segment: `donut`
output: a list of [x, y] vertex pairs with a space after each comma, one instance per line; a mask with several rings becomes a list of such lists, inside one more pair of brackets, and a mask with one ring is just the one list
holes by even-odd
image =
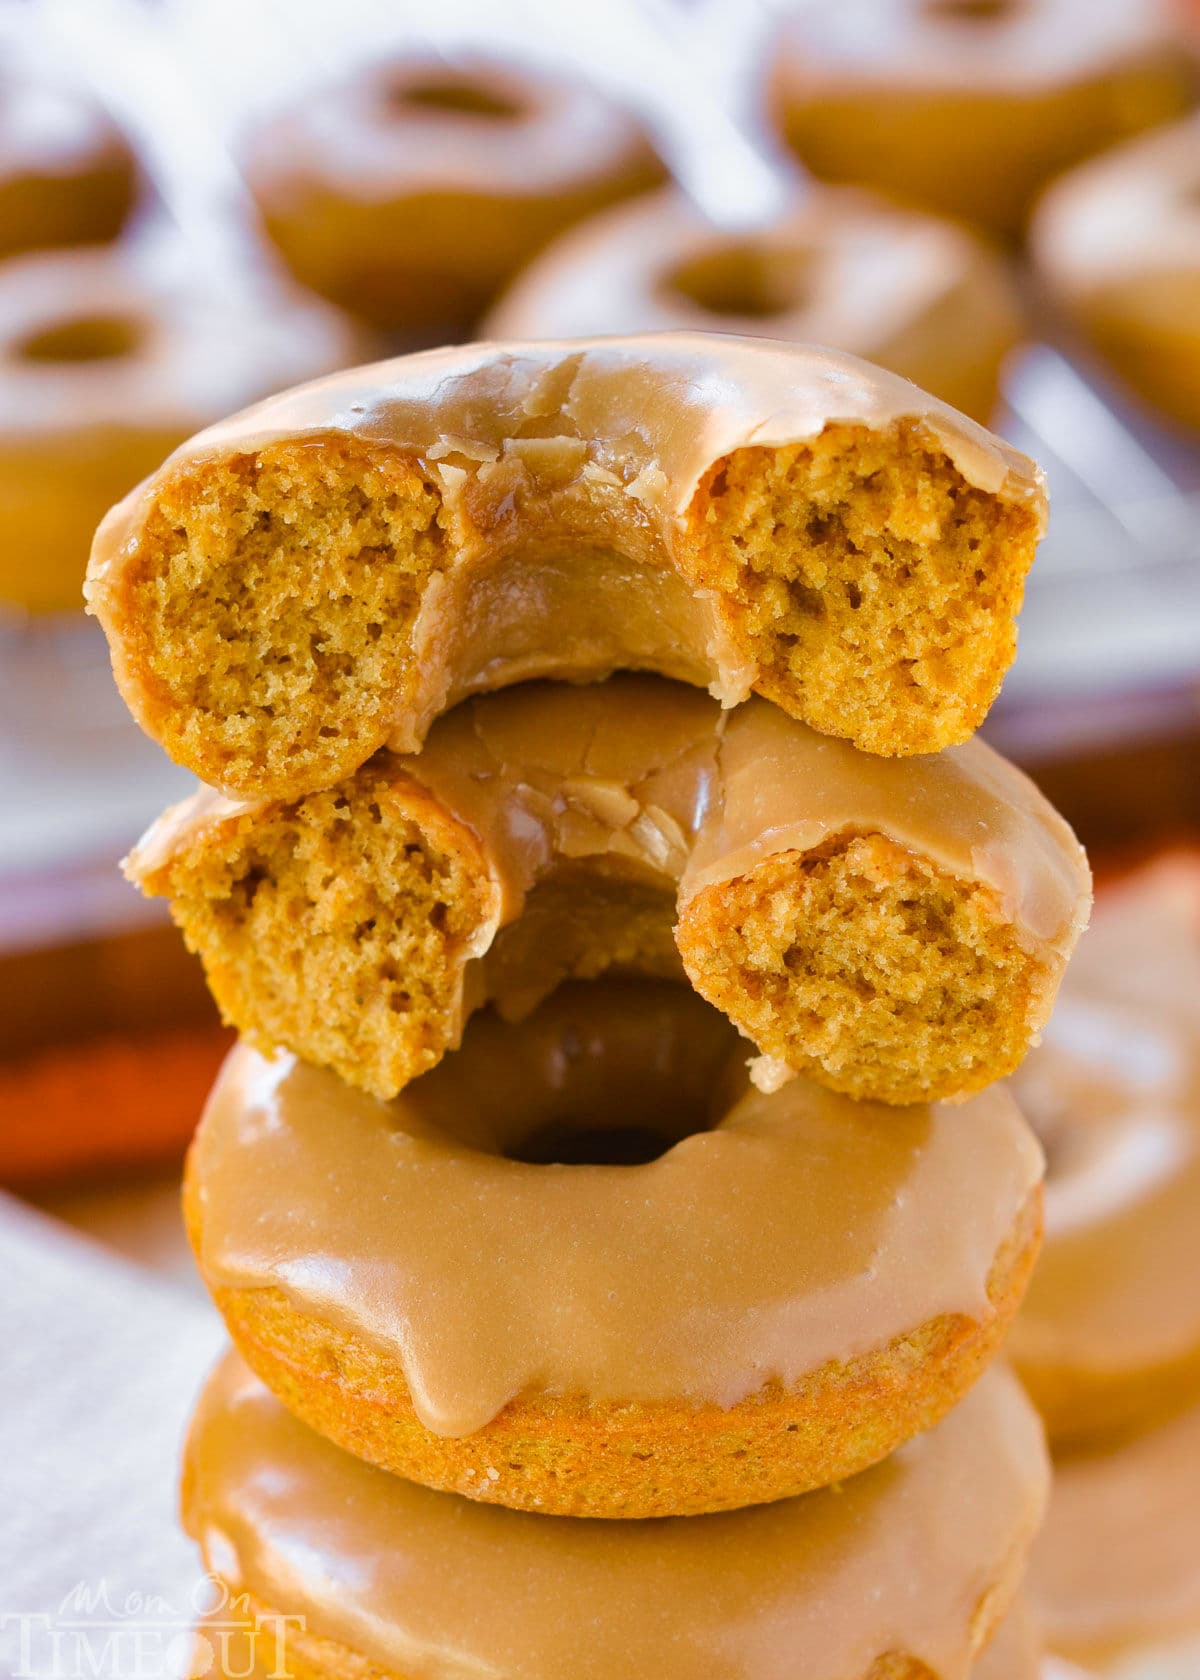
[[344, 365], [361, 347], [355, 334], [335, 314], [287, 289], [223, 295], [201, 277], [177, 274], [150, 247], [117, 245], [26, 256], [0, 265], [0, 601], [36, 612], [77, 610], [90, 541], [97, 521], [114, 499], [130, 489], [199, 424], [295, 379]]
[[570, 223], [660, 179], [662, 171], [637, 125], [592, 89], [529, 68], [477, 58], [451, 64], [417, 56], [372, 68], [265, 125], [247, 143], [245, 168], [266, 229], [300, 282], [380, 328], [445, 338], [465, 335], [488, 303], [531, 256]]
[[334, 784], [382, 746], [416, 751], [433, 717], [470, 692], [540, 676], [590, 679], [633, 666], [710, 688], [729, 704], [755, 689], [819, 730], [885, 755], [925, 753], [968, 737], [987, 710], [1015, 648], [1015, 615], [1046, 510], [1040, 474], [1031, 461], [906, 382], [839, 352], [715, 335], [670, 334], [519, 346], [483, 345], [419, 354], [312, 383], [197, 436], [107, 516], [95, 538], [86, 595], [111, 640], [115, 676], [134, 717], [177, 759], [210, 784], [247, 798], [290, 798]]
[[44, 65], [12, 60], [11, 51], [0, 77], [0, 260], [34, 249], [104, 242], [115, 239], [133, 208], [137, 185], [136, 165], [128, 143], [96, 103]]
[[1169, 0], [987, 0], [875, 0], [868, 29], [855, 6], [809, 6], [788, 25], [778, 52], [775, 104], [782, 130], [803, 161], [821, 177], [866, 185], [1010, 236], [1020, 234], [1038, 190], [1060, 171], [1148, 127], [1182, 116], [1195, 95], [1195, 64]]
[[307, 1680], [370, 1675], [380, 1680], [432, 1680], [465, 1673], [534, 1680], [797, 1680], [966, 1680], [974, 1658], [1009, 1606], [1045, 1499], [1048, 1473], [1035, 1415], [1010, 1375], [995, 1370], [929, 1435], [843, 1487], [756, 1509], [648, 1524], [557, 1520], [476, 1505], [381, 1474], [320, 1439], [287, 1413], [233, 1357], [214, 1373], [198, 1405], [185, 1446], [182, 1515], [211, 1572], [257, 1621], [263, 1667]]
[[1033, 1550], [1028, 1587], [1034, 1610], [1049, 1648], [1117, 1680], [1135, 1680], [1135, 1676], [1184, 1680], [1200, 1671], [1200, 1410], [1193, 1408], [1110, 1450], [1057, 1460], [1048, 1517]]
[[1042, 197], [1030, 230], [1037, 271], [1045, 290], [1127, 387], [1167, 418], [1193, 428], [1200, 428], [1200, 118], [1196, 117], [1137, 139], [1068, 174]]
[[736, 234], [717, 230], [679, 190], [667, 189], [608, 210], [562, 235], [521, 273], [485, 322], [484, 336], [519, 339], [668, 329], [713, 330], [833, 345], [879, 363], [982, 422], [997, 406], [1001, 365], [1021, 334], [1021, 318], [1007, 266], [990, 247], [957, 224], [895, 208], [853, 189], [812, 186], [787, 213], [766, 227]]
[[284, 1046], [378, 1097], [390, 1098], [457, 1044], [468, 1012], [491, 1000], [508, 1019], [524, 1014], [563, 979], [613, 970], [687, 979], [760, 1050], [755, 1079], [768, 1088], [798, 1071], [850, 1096], [898, 1104], [961, 1097], [1012, 1071], [1041, 1027], [1091, 902], [1086, 858], [1073, 835], [1028, 779], [978, 740], [920, 760], [883, 760], [813, 731], [757, 697], [728, 713], [700, 691], [654, 677], [621, 674], [594, 686], [527, 684], [467, 701], [436, 722], [419, 755], [377, 755], [351, 777], [301, 801], [244, 805], [206, 790], [164, 814], [125, 864], [146, 894], [166, 896], [227, 1020], [265, 1049]]
[[1010, 1348], [1058, 1450], [1080, 1449], [1138, 1430], [1166, 1412], [1200, 1402], [1200, 857], [1185, 854], [1148, 865], [1101, 895], [1094, 924], [1079, 946], [1044, 1038], [1015, 1077], [1014, 1095], [1045, 1143], [1048, 1155], [1047, 1242]]
[[953, 1406], [992, 1356], [1020, 1298], [1039, 1243], [1041, 1153], [1004, 1087], [993, 1087], [962, 1108], [857, 1105], [800, 1079], [769, 1095], [748, 1086], [734, 1029], [685, 987], [663, 981], [568, 983], [518, 1025], [481, 1012], [457, 1051], [388, 1106], [285, 1054], [269, 1061], [243, 1043], [224, 1065], [188, 1158], [184, 1210], [200, 1271], [247, 1363], [300, 1417], [341, 1446], [403, 1477], [486, 1501], [553, 1514], [644, 1517], [732, 1508], [822, 1487], [874, 1463]]

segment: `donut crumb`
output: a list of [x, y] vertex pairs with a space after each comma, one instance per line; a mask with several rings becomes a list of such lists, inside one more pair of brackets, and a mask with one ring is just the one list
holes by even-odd
[[463, 1012], [494, 996], [501, 1011], [521, 1015], [567, 979], [590, 979], [608, 973], [683, 980], [673, 936], [675, 893], [610, 868], [605, 859], [564, 861], [529, 892], [522, 915], [499, 931], [463, 1004], [460, 980], [472, 941], [493, 913], [491, 878], [473, 839], [383, 752], [331, 790], [225, 819], [205, 829], [137, 883], [150, 895], [165, 896], [191, 950], [199, 954], [223, 1017], [263, 1049], [285, 1047], [380, 1099], [389, 1099], [457, 1042]]
[[726, 597], [736, 633], [762, 672], [756, 688], [814, 727], [884, 756], [933, 751], [968, 738], [987, 713], [1016, 650], [1015, 619], [1040, 531], [1035, 510], [969, 485], [927, 431], [911, 421], [878, 430], [830, 423], [815, 439], [778, 448], [748, 446], [716, 462], [702, 481], [692, 511], [694, 581]]
[[953, 878], [878, 833], [837, 837], [811, 852], [779, 852], [742, 878], [704, 888], [684, 909], [676, 935], [685, 966], [697, 991], [722, 1011], [768, 1055], [848, 1096], [900, 1104], [928, 1101], [946, 1088], [966, 1096], [1012, 1071], [1025, 1053], [1034, 1022], [1043, 1017], [1055, 978], [1022, 944], [991, 888]]
[[253, 793], [265, 783], [284, 796], [336, 779], [328, 769], [337, 740], [357, 743], [360, 762], [382, 744], [410, 654], [410, 633], [423, 588], [445, 555], [439, 492], [408, 459], [394, 450], [349, 439], [299, 439], [224, 459], [196, 459], [159, 484], [128, 580], [124, 612], [146, 688], [147, 721], [168, 752], [217, 787]]
[[487, 914], [490, 888], [473, 849], [465, 840], [407, 814], [379, 763], [373, 761], [345, 786], [226, 820], [141, 883], [147, 893], [166, 895], [189, 948], [200, 955], [221, 1015], [265, 1051], [285, 1047], [378, 1097], [387, 1097], [437, 1062], [456, 1034], [455, 954]]

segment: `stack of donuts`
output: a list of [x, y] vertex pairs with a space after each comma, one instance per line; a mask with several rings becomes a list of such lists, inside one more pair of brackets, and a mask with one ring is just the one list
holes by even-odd
[[1043, 1154], [1004, 1084], [1043, 1025], [1091, 902], [1087, 863], [1069, 828], [1022, 775], [973, 737], [1013, 655], [1016, 611], [1046, 512], [1034, 464], [933, 398], [849, 355], [748, 338], [668, 335], [432, 351], [337, 375], [265, 402], [179, 448], [99, 529], [87, 584], [131, 712], [207, 789], [163, 817], [128, 861], [131, 878], [169, 903], [240, 1040], [216, 1083], [188, 1161], [184, 1210], [199, 1265], [236, 1345], [201, 1397], [185, 1455], [184, 1516], [268, 1670], [293, 1675], [570, 1680], [1032, 1680], [1038, 1654], [1019, 1588], [1048, 1488], [1037, 1413], [995, 1356], [1024, 1293], [1041, 1235]]

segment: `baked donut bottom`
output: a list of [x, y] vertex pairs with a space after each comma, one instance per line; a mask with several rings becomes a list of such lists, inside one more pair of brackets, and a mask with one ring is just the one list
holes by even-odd
[[[525, 1680], [585, 1680], [653, 1675], [659, 1680], [823, 1680], [833, 1673], [873, 1680], [966, 1680], [973, 1663], [1010, 1611], [1045, 1497], [1047, 1469], [1035, 1417], [1008, 1373], [990, 1372], [969, 1399], [926, 1437], [843, 1487], [751, 1511], [649, 1524], [598, 1524], [488, 1509], [392, 1479], [348, 1457], [294, 1420], [231, 1356], [212, 1377], [191, 1427], [184, 1463], [183, 1518], [210, 1566], [260, 1624], [265, 1656], [281, 1655], [296, 1677], [345, 1675], [424, 1680], [453, 1671], [522, 1675]], [[1022, 1680], [1027, 1669], [1016, 1667], [994, 1680]]]
[[985, 715], [1015, 652], [1015, 619], [1045, 512], [1040, 477], [1032, 462], [907, 383], [842, 353], [761, 340], [683, 333], [525, 345], [493, 344], [407, 357], [302, 387], [195, 438], [107, 517], [95, 539], [86, 594], [110, 638], [118, 686], [141, 725], [205, 783], [248, 798], [291, 797], [333, 785], [383, 746], [417, 751], [433, 718], [467, 695], [540, 676], [593, 681], [618, 669], [645, 669], [709, 689], [728, 705], [756, 690], [817, 729], [886, 756], [920, 755], [968, 738]]
[[349, 779], [295, 802], [251, 807], [204, 793], [165, 815], [127, 861], [127, 872], [147, 893], [166, 896], [226, 1018], [265, 1050], [281, 1045], [386, 1099], [456, 1046], [470, 1011], [488, 1001], [517, 1020], [562, 980], [609, 973], [688, 978], [761, 1052], [754, 1078], [765, 1086], [799, 1072], [852, 1097], [895, 1103], [961, 1098], [1012, 1071], [1043, 1023], [1089, 903], [1087, 864], [1071, 832], [1028, 780], [978, 741], [917, 762], [876, 759], [807, 729], [758, 698], [728, 713], [694, 689], [648, 677], [618, 676], [596, 686], [527, 685], [467, 702], [436, 723], [420, 755], [379, 754]]
[[981, 1094], [968, 1109], [859, 1106], [798, 1080], [769, 1095], [748, 1088], [732, 1029], [688, 989], [670, 984], [596, 982], [561, 988], [520, 1025], [479, 1014], [461, 1048], [389, 1106], [352, 1091], [330, 1074], [238, 1048], [225, 1066], [193, 1145], [185, 1178], [185, 1219], [201, 1273], [247, 1363], [307, 1424], [356, 1455], [415, 1482], [519, 1509], [577, 1516], [650, 1517], [729, 1509], [790, 1496], [852, 1476], [945, 1415], [992, 1359], [1025, 1289], [1041, 1235], [1040, 1153], [1002, 1087]]

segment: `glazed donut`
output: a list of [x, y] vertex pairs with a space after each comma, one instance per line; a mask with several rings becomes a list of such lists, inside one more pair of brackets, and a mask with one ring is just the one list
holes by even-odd
[[455, 64], [415, 57], [370, 70], [261, 129], [248, 147], [247, 175], [268, 231], [299, 281], [380, 328], [454, 337], [464, 335], [491, 299], [537, 250], [572, 222], [660, 179], [662, 171], [637, 126], [594, 91], [530, 69], [478, 60]]
[[879, 363], [983, 422], [996, 406], [1001, 365], [1020, 335], [1021, 317], [1005, 263], [986, 245], [956, 224], [894, 208], [851, 189], [812, 187], [788, 213], [767, 227], [738, 235], [716, 230], [678, 190], [664, 190], [607, 211], [563, 235], [524, 271], [485, 322], [484, 336], [520, 339], [682, 328], [753, 334], [835, 346]]
[[758, 698], [727, 713], [700, 691], [652, 677], [622, 675], [595, 686], [525, 685], [465, 702], [436, 723], [420, 755], [380, 755], [334, 788], [290, 804], [239, 805], [206, 790], [163, 815], [125, 865], [146, 894], [166, 896], [226, 1018], [265, 1049], [283, 1046], [386, 1099], [458, 1044], [466, 1014], [489, 1000], [510, 1020], [526, 1012], [564, 978], [625, 971], [688, 978], [762, 1053], [755, 1080], [769, 1089], [797, 1071], [848, 1095], [895, 1103], [962, 1097], [1011, 1071], [1041, 1027], [1091, 902], [1086, 858], [1068, 828], [1028, 780], [978, 740], [919, 761], [877, 759], [814, 732]]
[[1006, 1090], [996, 1086], [961, 1109], [857, 1105], [801, 1080], [768, 1095], [748, 1087], [734, 1030], [685, 986], [633, 980], [565, 985], [519, 1025], [482, 1013], [469, 1026], [462, 1048], [387, 1106], [286, 1055], [270, 1062], [243, 1044], [230, 1053], [188, 1158], [184, 1208], [200, 1271], [248, 1364], [301, 1418], [343, 1447], [408, 1479], [513, 1507], [553, 1514], [642, 1517], [736, 1508], [834, 1483], [879, 1460], [954, 1405], [992, 1356], [1023, 1291], [1039, 1240], [1041, 1153]]
[[1165, 1412], [1200, 1400], [1200, 861], [1182, 858], [1153, 864], [1101, 896], [1093, 926], [1078, 948], [1044, 1039], [1017, 1075], [1014, 1094], [1046, 1145], [1049, 1158], [1046, 1249], [1010, 1348], [1057, 1448], [1079, 1447], [1138, 1429]]
[[416, 751], [432, 718], [468, 693], [540, 676], [595, 678], [625, 666], [707, 686], [730, 704], [756, 689], [817, 728], [889, 756], [926, 752], [968, 737], [986, 712], [1015, 650], [1015, 615], [1046, 510], [1040, 474], [1029, 460], [906, 382], [843, 354], [749, 338], [673, 334], [520, 346], [482, 345], [405, 357], [308, 385], [197, 436], [106, 518], [95, 538], [87, 594], [110, 639], [117, 682], [136, 719], [178, 760], [211, 784], [250, 798], [291, 798], [338, 782], [382, 746]]
[[546, 1680], [851, 1680], [965, 1680], [978, 1651], [1009, 1605], [1046, 1497], [1048, 1471], [1034, 1414], [1010, 1375], [995, 1370], [930, 1435], [844, 1487], [753, 1510], [649, 1524], [556, 1521], [475, 1505], [378, 1473], [310, 1433], [230, 1356], [211, 1378], [192, 1421], [185, 1453], [182, 1515], [210, 1570], [258, 1621], [264, 1668], [310, 1680], [371, 1674], [381, 1680], [434, 1680], [465, 1673]]
[[1011, 236], [1020, 233], [1037, 192], [1053, 175], [1139, 131], [1182, 115], [1195, 95], [1195, 67], [1170, 0], [872, 0], [865, 18], [863, 4], [808, 7], [788, 26], [779, 54], [776, 102], [782, 129], [802, 160], [821, 177], [867, 185]]
[[1200, 1672], [1200, 1411], [1193, 1408], [1110, 1451], [1056, 1461], [1048, 1520], [1034, 1547], [1028, 1584], [1032, 1605], [1049, 1648], [1117, 1680], [1185, 1678]]
[[98, 517], [197, 425], [290, 381], [343, 365], [362, 348], [352, 330], [327, 308], [289, 291], [270, 290], [256, 301], [219, 295], [200, 281], [168, 271], [147, 248], [112, 246], [18, 257], [0, 267], [0, 600], [36, 611], [77, 610], [89, 545]]
[[1126, 384], [1169, 419], [1200, 428], [1200, 118], [1195, 118], [1132, 142], [1062, 178], [1041, 200], [1030, 230], [1039, 277], [1052, 298]]
[[0, 75], [0, 260], [33, 249], [110, 241], [117, 236], [132, 210], [136, 191], [136, 166], [128, 144], [98, 106], [78, 89], [67, 86], [43, 66], [22, 63], [7, 63]]

